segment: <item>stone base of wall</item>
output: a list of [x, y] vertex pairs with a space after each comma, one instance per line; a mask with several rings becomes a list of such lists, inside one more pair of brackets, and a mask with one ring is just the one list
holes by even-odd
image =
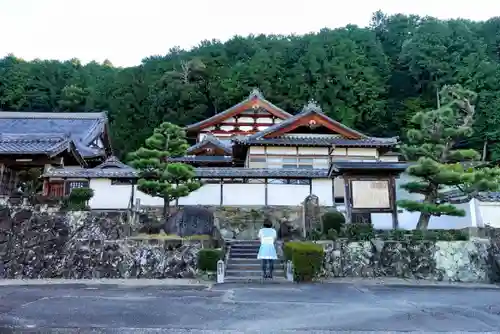
[[165, 240], [135, 240], [125, 239], [129, 228], [126, 214], [105, 212], [96, 213], [88, 212], [54, 212], [26, 206], [1, 206], [0, 211], [0, 278], [23, 279], [64, 278], [169, 278], [192, 277], [196, 274], [197, 253], [202, 246], [202, 241]]
[[325, 258], [322, 276], [327, 278], [336, 277], [394, 277], [443, 281], [464, 282], [490, 282], [496, 279], [492, 276], [489, 250], [490, 242], [486, 239], [476, 239], [471, 241], [433, 242], [396, 242], [376, 240], [365, 242], [354, 242], [350, 243], [336, 242], [324, 242]]

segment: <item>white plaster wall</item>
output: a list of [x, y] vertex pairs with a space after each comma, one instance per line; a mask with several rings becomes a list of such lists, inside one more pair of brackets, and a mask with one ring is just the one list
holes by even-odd
[[378, 150], [375, 148], [335, 148], [335, 149], [332, 153], [333, 156], [342, 156], [367, 157], [371, 157], [375, 158], [378, 157]]
[[323, 206], [333, 206], [334, 202], [333, 203], [333, 198], [332, 179], [312, 179], [312, 194], [318, 196], [320, 205]]
[[269, 146], [267, 147], [266, 148], [267, 154], [274, 155], [297, 155], [297, 148], [295, 147], [291, 147], [273, 146]]
[[314, 155], [327, 156], [328, 154], [328, 148], [326, 147], [298, 147], [299, 155]]
[[[467, 214], [463, 217], [445, 216], [435, 217], [431, 217], [429, 224], [429, 229], [457, 229], [474, 226], [476, 222], [472, 219], [470, 203], [465, 203], [461, 204], [456, 204], [456, 208], [463, 209]], [[420, 213], [418, 212], [409, 212], [401, 208], [398, 211], [399, 228], [414, 229], [416, 226]], [[422, 195], [409, 193], [400, 187], [403, 184], [409, 182], [412, 178], [406, 174], [402, 174], [396, 181], [396, 199], [400, 200], [406, 199], [415, 200], [423, 199]], [[376, 228], [385, 229], [392, 228], [392, 221], [391, 214], [381, 213], [373, 214], [372, 215], [372, 220]]]
[[[223, 205], [265, 205], [265, 184], [223, 184]], [[220, 205], [220, 202], [216, 203]], [[197, 204], [203, 204], [202, 202]]]
[[493, 227], [500, 228], [500, 202], [478, 202], [479, 212], [480, 217], [479, 217], [484, 225], [490, 225]]
[[[220, 184], [215, 184], [209, 183], [211, 184], [205, 184], [195, 191], [191, 192], [188, 196], [180, 198], [178, 201], [179, 205], [219, 205], [220, 201], [221, 189]], [[175, 204], [175, 201], [173, 201], [172, 204]]]
[[[132, 188], [132, 185], [112, 185], [110, 179], [91, 179], [89, 185], [94, 191], [94, 197], [90, 200], [89, 205], [92, 209], [127, 209], [129, 205]], [[141, 204], [151, 206], [162, 206], [164, 201], [160, 198], [153, 197], [140, 191], [135, 186], [134, 197], [134, 202], [135, 204], [135, 199], [140, 198]]]
[[397, 156], [381, 156], [379, 157], [380, 161], [389, 162], [399, 162], [399, 157]]
[[[309, 185], [278, 184], [277, 184], [268, 184], [268, 205], [286, 205], [295, 206], [300, 205], [309, 194], [310, 189]], [[251, 202], [246, 205], [253, 205]]]

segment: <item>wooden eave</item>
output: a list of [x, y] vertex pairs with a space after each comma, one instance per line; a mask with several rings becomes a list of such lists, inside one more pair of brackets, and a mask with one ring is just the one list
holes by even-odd
[[299, 118], [294, 122], [280, 128], [263, 136], [263, 138], [272, 138], [281, 136], [299, 127], [304, 126], [310, 126], [311, 122], [315, 122], [315, 126], [321, 126], [326, 128], [348, 139], [362, 139], [363, 137], [356, 131], [350, 129], [344, 126], [337, 122], [333, 122], [329, 119], [320, 114], [316, 113], [311, 113]]
[[227, 155], [229, 154], [222, 149], [222, 148], [215, 145], [212, 143], [208, 142], [188, 153], [191, 155], [206, 155], [206, 149], [209, 148], [213, 149], [213, 153], [209, 154], [212, 155], [217, 155], [222, 156]]
[[228, 119], [236, 116], [247, 110], [252, 109], [256, 106], [264, 109], [272, 115], [282, 120], [284, 120], [289, 118], [293, 116], [281, 110], [268, 101], [258, 96], [252, 96], [252, 97], [222, 112], [215, 115], [199, 124], [195, 124], [191, 126], [187, 126], [186, 129], [188, 132], [199, 131], [208, 127], [214, 126]]

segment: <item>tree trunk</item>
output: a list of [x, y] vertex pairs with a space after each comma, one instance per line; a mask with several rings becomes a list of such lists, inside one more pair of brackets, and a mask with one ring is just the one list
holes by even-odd
[[483, 162], [486, 161], [487, 151], [488, 141], [489, 140], [485, 139], [483, 145], [482, 159], [481, 159]]
[[428, 226], [431, 216], [429, 213], [423, 213], [425, 212], [421, 213], [417, 224], [416, 229], [421, 230], [427, 230], [428, 228]]
[[165, 221], [168, 220], [168, 219], [170, 215], [170, 199], [168, 198], [164, 198], [163, 209], [162, 214]]

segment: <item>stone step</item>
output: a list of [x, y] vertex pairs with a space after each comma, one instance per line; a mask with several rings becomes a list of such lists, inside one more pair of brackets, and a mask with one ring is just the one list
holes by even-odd
[[257, 255], [258, 254], [258, 250], [251, 250], [247, 249], [235, 250], [232, 249], [228, 252], [231, 254], [253, 254]]
[[[261, 265], [261, 261], [263, 261], [259, 259], [258, 260], [256, 256], [253, 258], [240, 258], [230, 257], [228, 261], [228, 264], [252, 264]], [[275, 260], [275, 265], [276, 265], [283, 262], [282, 260]]]
[[256, 244], [260, 243], [260, 240], [256, 239], [250, 240], [240, 240], [235, 239], [231, 240], [227, 240], [228, 243], [233, 244]]
[[[262, 264], [261, 260], [251, 261], [233, 261], [229, 260], [227, 264], [227, 267], [236, 268], [245, 268], [249, 269], [254, 268], [261, 268]], [[274, 267], [277, 268], [282, 268], [285, 264], [281, 261], [275, 261], [274, 263]]]
[[252, 276], [233, 276], [229, 277], [225, 276], [224, 283], [277, 283], [286, 283], [288, 282], [285, 277], [274, 277], [271, 279], [263, 279], [262, 277]]
[[[226, 272], [225, 277], [236, 277], [234, 276], [241, 277], [251, 277], [258, 276], [262, 277], [263, 273], [262, 274], [262, 270], [234, 270], [228, 269]], [[273, 276], [276, 277], [285, 277], [285, 273], [283, 269], [278, 269], [276, 267], [274, 271], [273, 269]]]
[[259, 247], [233, 247], [229, 250], [232, 252], [256, 252], [256, 254], [259, 250]]
[[234, 254], [235, 253], [230, 253], [229, 258], [230, 259], [242, 259], [240, 258], [247, 259], [257, 259], [257, 257], [258, 253], [246, 253], [240, 252], [242, 253], [238, 253]]
[[[226, 271], [232, 271], [230, 272], [239, 271], [257, 271], [262, 270], [262, 266], [260, 265], [252, 266], [240, 265], [236, 265], [232, 264], [234, 265], [229, 265], [226, 267]], [[279, 270], [285, 270], [285, 267], [283, 266], [276, 266], [275, 264], [274, 269], [274, 271]]]

